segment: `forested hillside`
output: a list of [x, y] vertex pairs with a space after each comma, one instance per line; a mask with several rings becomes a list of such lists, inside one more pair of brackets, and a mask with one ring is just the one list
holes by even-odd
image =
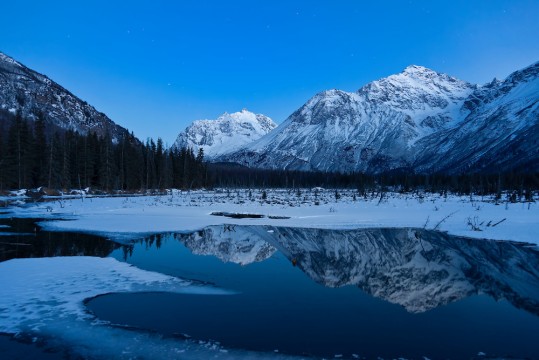
[[44, 120], [38, 117], [35, 121], [27, 121], [18, 114], [9, 119], [4, 118], [4, 131], [0, 135], [0, 190], [30, 188], [43, 186], [51, 189], [96, 188], [108, 191], [113, 190], [129, 190], [171, 188], [195, 188], [204, 186], [206, 179], [206, 168], [203, 162], [203, 153], [194, 154], [193, 150], [183, 149], [166, 150], [161, 139], [156, 140], [150, 139], [142, 144], [133, 134], [125, 135], [114, 141], [109, 135], [99, 136], [93, 131], [84, 136], [71, 130], [64, 131], [59, 130], [51, 134], [46, 133]]

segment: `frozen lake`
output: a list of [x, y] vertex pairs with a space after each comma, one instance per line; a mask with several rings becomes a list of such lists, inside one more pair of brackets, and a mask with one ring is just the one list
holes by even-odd
[[[79, 255], [109, 257], [149, 270], [189, 280], [203, 287], [228, 289], [230, 295], [184, 294], [162, 292], [112, 293], [90, 299], [86, 304], [88, 311], [114, 328], [132, 332], [148, 332], [161, 336], [167, 347], [170, 341], [217, 344], [220, 348], [241, 351], [245, 350], [269, 355], [288, 354], [304, 357], [381, 358], [435, 359], [486, 358], [482, 354], [491, 357], [536, 358], [539, 354], [536, 340], [539, 333], [539, 253], [528, 245], [513, 242], [473, 240], [420, 229], [323, 230], [264, 226], [217, 225], [192, 233], [169, 233], [151, 236], [128, 245], [119, 245], [96, 236], [34, 230], [33, 220], [1, 219], [2, 258]], [[69, 340], [54, 340], [55, 348], [74, 356], [84, 350], [69, 351]], [[0, 346], [11, 350], [22, 345], [2, 339]]]

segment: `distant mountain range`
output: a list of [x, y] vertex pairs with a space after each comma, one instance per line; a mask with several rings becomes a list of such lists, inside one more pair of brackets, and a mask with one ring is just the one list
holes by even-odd
[[35, 120], [38, 116], [42, 116], [48, 131], [55, 131], [59, 129], [76, 131], [81, 134], [86, 134], [93, 131], [99, 135], [109, 134], [114, 140], [128, 133], [126, 129], [116, 124], [103, 113], [98, 111], [93, 107], [44, 75], [30, 69], [8, 56], [0, 52], [0, 121], [18, 112], [24, 119]]
[[238, 150], [272, 131], [277, 125], [267, 116], [260, 114], [255, 114], [244, 109], [240, 112], [230, 114], [226, 112], [215, 120], [196, 120], [182, 132], [179, 135], [173, 147], [178, 148], [188, 147], [196, 151], [200, 148], [204, 149], [204, 154], [207, 159], [212, 159], [225, 153], [230, 153]]
[[[355, 92], [328, 90], [315, 95], [277, 127], [269, 117], [244, 110], [231, 114], [225, 113], [215, 120], [197, 120], [180, 133], [173, 147], [203, 148], [206, 159], [217, 162], [234, 163], [255, 168], [301, 170], [378, 173], [390, 171], [401, 171], [421, 173], [457, 173], [514, 171], [539, 172], [539, 62], [513, 73], [503, 80], [496, 80], [484, 85], [475, 85], [420, 66], [409, 66], [403, 72], [369, 83]], [[68, 129], [84, 134], [94, 132], [100, 135], [109, 134], [115, 140], [127, 134], [127, 130], [47, 77], [32, 70], [0, 52], [0, 131], [6, 131], [5, 120], [17, 113], [29, 121], [42, 116], [49, 130]]]
[[[250, 167], [277, 169], [378, 173], [390, 171], [411, 171], [419, 173], [453, 173], [515, 171], [539, 171], [539, 62], [515, 72], [502, 81], [496, 79], [483, 86], [472, 84], [420, 66], [409, 66], [403, 72], [369, 83], [355, 92], [331, 90], [318, 93], [277, 127], [258, 139], [254, 136], [246, 137], [233, 131], [220, 134], [220, 128], [230, 121], [222, 117], [216, 123], [208, 122], [204, 125], [212, 128], [211, 137], [222, 140], [222, 145], [215, 143], [211, 150], [211, 158], [216, 161], [235, 163]], [[203, 139], [202, 131], [192, 131], [200, 126], [196, 123], [184, 132], [197, 139]], [[205, 145], [203, 141], [191, 141], [190, 146]], [[238, 138], [242, 138], [243, 146], [238, 149]]]

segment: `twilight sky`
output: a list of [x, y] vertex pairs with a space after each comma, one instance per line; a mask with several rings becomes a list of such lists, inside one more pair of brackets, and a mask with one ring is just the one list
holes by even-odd
[[208, 1], [204, 0], [162, 1], [21, 1], [2, 3], [0, 27], [0, 50], [31, 68], [46, 75], [109, 116], [112, 120], [134, 132], [141, 139], [161, 137], [169, 145], [192, 120], [206, 118], [214, 119], [224, 112], [235, 112], [244, 108], [267, 115], [279, 123], [317, 92], [334, 88], [353, 92], [366, 83], [401, 71], [410, 64], [421, 65], [475, 83], [485, 83], [495, 77], [503, 78], [513, 71], [539, 61], [539, 0], [457, 0], [301, 1], [284, 0], [260, 1]]

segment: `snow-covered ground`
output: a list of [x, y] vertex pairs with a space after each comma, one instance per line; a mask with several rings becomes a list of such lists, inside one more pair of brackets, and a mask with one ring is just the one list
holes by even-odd
[[[10, 206], [2, 210], [2, 216], [44, 218], [43, 227], [54, 230], [100, 233], [119, 241], [127, 241], [142, 234], [173, 231], [185, 232], [223, 223], [341, 229], [383, 227], [424, 227], [470, 237], [522, 241], [539, 245], [539, 205], [535, 203], [497, 203], [491, 198], [387, 193], [362, 196], [352, 190], [252, 190], [239, 190], [195, 191], [189, 192], [171, 191], [169, 195], [136, 197], [93, 197], [82, 194], [79, 198], [57, 199], [46, 202]], [[91, 358], [161, 358], [204, 359], [208, 358], [237, 359], [282, 359], [287, 357], [277, 353], [259, 353], [226, 349], [217, 343], [165, 338], [157, 334], [116, 327], [96, 319], [85, 311], [83, 300], [112, 292], [158, 291], [234, 296], [232, 292], [210, 286], [194, 285], [188, 281], [157, 273], [145, 271], [110, 258], [78, 257], [57, 257], [59, 258], [15, 259], [0, 263], [0, 284], [2, 291], [0, 298], [0, 332], [27, 336], [47, 342], [51, 347], [68, 348], [76, 354]], [[265, 217], [239, 219], [211, 215], [212, 212], [261, 214]]]
[[[240, 224], [342, 229], [384, 227], [417, 227], [445, 231], [451, 234], [477, 238], [518, 241], [539, 244], [539, 204], [535, 202], [523, 202], [511, 203], [504, 200], [496, 203], [492, 197], [421, 194], [408, 194], [392, 193], [359, 195], [355, 190], [302, 189], [298, 190], [266, 190], [265, 200], [263, 190], [235, 190], [195, 191], [188, 192], [172, 191], [167, 195], [156, 196], [103, 198], [81, 197], [7, 208], [5, 216], [47, 218], [42, 224], [47, 230], [88, 232], [104, 234], [118, 241], [142, 234], [173, 231], [184, 232], [201, 229], [206, 226], [227, 223]], [[251, 213], [265, 215], [258, 219], [236, 219], [211, 215], [212, 212]], [[267, 216], [290, 217], [289, 219], [275, 219]], [[72, 221], [59, 221], [60, 217]]]
[[3, 295], [0, 299], [0, 332], [15, 333], [27, 330], [38, 331], [50, 321], [54, 321], [59, 314], [73, 316], [81, 320], [89, 317], [82, 304], [83, 300], [104, 293], [134, 291], [154, 291], [189, 292], [212, 291], [216, 293], [227, 293], [222, 290], [191, 287], [189, 282], [158, 273], [142, 270], [111, 258], [83, 257], [54, 257], [56, 258], [16, 259], [0, 263], [0, 279]]
[[56, 257], [48, 258], [14, 259], [0, 263], [0, 282], [2, 289], [0, 300], [0, 333], [20, 334], [38, 340], [46, 340], [50, 348], [67, 348], [82, 358], [103, 359], [207, 359], [211, 358], [228, 359], [279, 359], [288, 358], [277, 354], [268, 354], [228, 350], [221, 347], [218, 343], [167, 338], [148, 332], [143, 332], [112, 326], [105, 322], [96, 319], [86, 311], [83, 301], [101, 294], [113, 292], [131, 292], [162, 291], [189, 294], [226, 295], [234, 296], [233, 292], [209, 286], [192, 285], [187, 281], [158, 273], [142, 270], [111, 258], [81, 257]]

